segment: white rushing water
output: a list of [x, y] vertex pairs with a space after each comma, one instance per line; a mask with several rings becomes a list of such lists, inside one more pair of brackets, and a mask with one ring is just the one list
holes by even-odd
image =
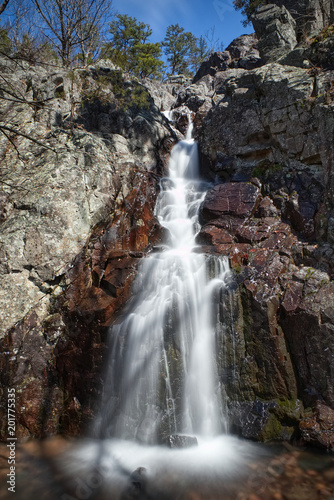
[[227, 259], [211, 258], [209, 267], [207, 258], [196, 250], [195, 236], [198, 229], [198, 209], [204, 197], [203, 184], [199, 179], [199, 170], [197, 145], [191, 137], [191, 126], [185, 140], [180, 142], [172, 150], [169, 167], [169, 177], [161, 180], [161, 191], [156, 204], [156, 216], [167, 234], [164, 248], [150, 255], [141, 263], [134, 286], [133, 297], [122, 317], [113, 327], [111, 335], [113, 342], [105, 387], [104, 404], [98, 424], [100, 436], [134, 440], [149, 444], [155, 443], [168, 434], [183, 433], [207, 437], [217, 435], [225, 431], [226, 427], [221, 395], [221, 385], [217, 371], [216, 348], [217, 341], [213, 321], [213, 294], [223, 287], [229, 270]]

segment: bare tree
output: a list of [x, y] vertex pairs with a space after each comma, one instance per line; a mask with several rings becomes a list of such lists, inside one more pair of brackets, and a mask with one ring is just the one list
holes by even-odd
[[[80, 48], [84, 55], [84, 59], [87, 59], [87, 54], [91, 49], [98, 28], [101, 27], [102, 21], [106, 16], [111, 15], [111, 0], [33, 0], [39, 14], [44, 24], [42, 28], [44, 34], [55, 47], [64, 65], [68, 66], [71, 62], [74, 51]], [[91, 41], [91, 46], [88, 42]]]
[[218, 36], [217, 38], [216, 36], [215, 25], [205, 32], [204, 37], [205, 40], [207, 45], [208, 51], [210, 53], [211, 53], [224, 50], [223, 45], [223, 43]]
[[37, 48], [41, 43], [40, 38], [40, 34], [36, 29], [36, 10], [33, 5], [25, 0], [15, 0], [11, 5], [8, 13], [2, 21], [3, 28], [7, 31], [9, 37], [12, 43], [12, 52], [22, 56], [28, 50], [37, 52]]
[[104, 45], [109, 29], [109, 23], [114, 14], [112, 7], [112, 0], [95, 0], [91, 8], [88, 13], [86, 5], [87, 1], [82, 2], [84, 20], [78, 24], [76, 29], [79, 48], [80, 48], [80, 57], [83, 65], [87, 65], [91, 61], [97, 58], [101, 51], [101, 47]]
[[0, 15], [1, 15], [7, 6], [9, 2], [9, 0], [4, 0], [0, 7]]

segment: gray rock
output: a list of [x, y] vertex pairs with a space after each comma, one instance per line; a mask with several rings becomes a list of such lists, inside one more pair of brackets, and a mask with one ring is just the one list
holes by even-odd
[[171, 448], [186, 448], [199, 445], [196, 437], [192, 436], [174, 434], [167, 437], [167, 445]]
[[241, 59], [247, 57], [251, 52], [258, 54], [257, 49], [258, 38], [255, 33], [251, 33], [253, 34], [242, 35], [238, 37], [231, 42], [225, 50], [230, 53], [232, 59]]
[[[65, 269], [81, 250], [93, 227], [97, 224], [126, 197], [133, 186], [133, 170], [139, 167], [146, 171], [157, 168], [157, 147], [172, 133], [149, 94], [143, 109], [134, 109], [130, 100], [125, 111], [117, 109], [113, 85], [114, 79], [130, 93], [135, 87], [137, 92], [148, 92], [136, 82], [126, 81], [117, 68], [105, 61], [101, 61], [89, 70], [69, 72], [63, 69], [49, 71], [43, 67], [29, 68], [6, 64], [6, 80], [28, 101], [10, 106], [3, 99], [0, 104], [2, 119], [24, 134], [18, 137], [17, 151], [2, 133], [0, 137], [0, 148], [4, 157], [0, 181], [3, 187], [0, 193], [0, 219], [1, 225], [0, 244], [2, 283], [0, 298], [0, 308], [4, 313], [0, 328], [0, 336], [4, 334], [46, 295], [46, 289], [53, 293], [57, 278], [63, 275]], [[47, 106], [33, 107], [28, 103], [46, 100]], [[26, 136], [31, 136], [35, 142], [29, 140]]]
[[227, 69], [231, 60], [231, 56], [229, 52], [226, 51], [222, 52], [215, 52], [210, 55], [208, 59], [203, 62], [200, 67], [193, 79], [193, 83], [198, 82], [202, 78], [207, 75], [213, 76], [219, 71], [223, 71]]
[[307, 52], [305, 48], [306, 47], [296, 47], [296, 48], [289, 52], [285, 55], [278, 59], [277, 63], [284, 65], [293, 66], [303, 68], [307, 68], [308, 66], [307, 60], [308, 58]]
[[193, 80], [193, 84], [206, 78], [215, 76], [217, 72], [223, 72], [231, 68], [237, 68], [252, 69], [261, 66], [263, 62], [260, 56], [259, 51], [257, 46], [258, 40], [254, 33], [249, 35], [242, 35], [231, 42], [230, 44], [224, 52], [217, 52], [213, 53], [202, 63]]
[[[217, 103], [207, 115], [199, 132], [199, 145], [203, 160], [202, 164], [203, 172], [215, 179], [217, 175], [225, 181], [249, 180], [254, 175], [260, 178], [263, 185], [263, 193], [271, 196], [277, 206], [291, 221], [296, 230], [309, 238], [313, 238], [315, 234], [326, 241], [333, 203], [332, 192], [333, 161], [331, 140], [333, 127], [331, 104], [323, 104], [329, 76], [325, 73], [318, 76], [315, 83], [314, 77], [305, 69], [275, 64], [271, 64], [249, 71], [238, 69], [217, 73], [214, 83], [217, 95]], [[324, 193], [327, 193], [327, 216], [318, 214], [322, 206]], [[281, 190], [282, 188], [288, 199], [284, 200]], [[297, 198], [293, 198], [293, 192], [298, 194]]]
[[146, 78], [144, 82], [146, 89], [147, 87], [153, 99], [155, 104], [159, 110], [164, 111], [170, 110], [175, 104], [176, 98], [174, 94], [173, 95], [173, 90], [174, 86], [170, 83], [166, 83], [162, 84], [161, 82], [156, 82]]
[[280, 6], [285, 6], [296, 21], [296, 27], [299, 39], [303, 39], [306, 36], [312, 36], [319, 32], [320, 30], [334, 22], [334, 7], [331, 0], [272, 0], [272, 2]]
[[312, 42], [305, 50], [305, 57], [310, 61], [311, 65], [322, 68], [327, 69], [334, 69], [334, 36], [333, 31], [329, 30], [322, 34], [317, 36]]
[[252, 23], [257, 36], [259, 40], [258, 47], [261, 56], [265, 62], [270, 62], [275, 61], [280, 57], [292, 50], [297, 44], [295, 29], [296, 24], [293, 18], [289, 12], [284, 6], [280, 7], [273, 4], [269, 4], [258, 8], [252, 18]]

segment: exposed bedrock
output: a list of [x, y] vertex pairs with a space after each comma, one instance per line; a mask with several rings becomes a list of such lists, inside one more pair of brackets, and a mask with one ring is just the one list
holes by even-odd
[[[59, 68], [56, 72], [4, 60], [2, 70], [11, 86], [26, 96], [27, 102], [9, 106], [1, 100], [3, 118], [16, 124], [18, 131], [15, 147], [3, 133], [0, 137], [2, 156], [0, 204], [0, 265], [1, 351], [0, 358], [2, 393], [1, 406], [2, 436], [6, 436], [7, 387], [16, 388], [16, 429], [18, 438], [33, 436], [39, 437], [57, 433], [77, 434], [87, 427], [94, 413], [101, 388], [108, 326], [117, 312], [129, 297], [131, 284], [139, 261], [161, 236], [153, 212], [160, 177], [164, 174], [176, 135], [144, 86], [135, 81], [128, 80], [118, 69], [103, 61], [97, 66], [71, 72]], [[49, 106], [35, 108], [28, 103], [33, 97], [47, 100]]]
[[[230, 262], [235, 272], [231, 314], [222, 303], [221, 323], [217, 332], [225, 332], [225, 348], [230, 353], [221, 366], [221, 378], [226, 392], [232, 430], [246, 437], [261, 440], [276, 439], [305, 438], [307, 442], [331, 448], [334, 442], [333, 425], [329, 429], [317, 418], [319, 403], [327, 413], [334, 407], [333, 394], [334, 385], [333, 338], [334, 285], [328, 273], [303, 264], [296, 265], [301, 242], [289, 223], [283, 221], [280, 212], [269, 197], [262, 194], [259, 179], [254, 178], [249, 182], [229, 182], [217, 185], [208, 191], [201, 208], [202, 228], [197, 237], [198, 242], [206, 252], [229, 256]], [[317, 411], [312, 421], [317, 422], [317, 430], [309, 437], [310, 420], [306, 418], [305, 408], [312, 414], [312, 407]], [[307, 244], [309, 250], [318, 245]], [[226, 320], [229, 326], [223, 325]]]
[[[197, 131], [203, 176], [211, 178], [214, 185], [203, 202], [200, 215], [202, 228], [196, 240], [208, 252], [228, 255], [235, 272], [234, 316], [229, 318], [232, 326], [226, 332], [233, 354], [221, 376], [226, 388], [232, 430], [248, 438], [264, 440], [273, 438], [294, 439], [332, 449], [334, 444], [334, 426], [331, 417], [333, 410], [333, 352], [334, 348], [333, 325], [334, 298], [333, 277], [334, 263], [333, 240], [334, 201], [333, 194], [333, 127], [332, 86], [333, 72], [329, 70], [314, 71], [291, 65], [293, 46], [283, 48], [286, 52], [281, 64], [271, 63], [250, 70], [226, 65], [210, 72], [195, 83], [205, 82], [213, 89], [212, 106]], [[314, 58], [322, 57], [326, 69], [330, 54], [312, 45]], [[297, 66], [303, 66], [304, 52]]]
[[285, 219], [291, 222], [292, 228], [306, 239], [332, 242], [332, 221], [334, 213], [333, 180], [333, 125], [332, 106], [328, 99], [328, 94], [332, 73], [327, 71], [316, 78], [306, 70], [284, 66], [273, 63], [250, 71], [239, 69], [216, 73], [214, 85], [220, 100], [208, 113], [198, 133], [199, 146], [202, 158], [203, 174], [217, 181], [243, 181], [257, 175], [263, 184], [263, 194], [268, 195]]

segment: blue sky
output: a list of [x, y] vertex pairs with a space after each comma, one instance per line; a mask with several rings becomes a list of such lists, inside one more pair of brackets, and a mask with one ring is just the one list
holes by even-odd
[[140, 21], [150, 25], [153, 31], [153, 34], [150, 41], [155, 42], [162, 41], [165, 35], [167, 26], [177, 23], [187, 31], [191, 31], [194, 35], [198, 37], [208, 32], [211, 28], [215, 27], [215, 38], [219, 38], [225, 48], [235, 38], [241, 34], [254, 32], [251, 25], [244, 29], [241, 23], [242, 18], [239, 12], [236, 12], [233, 7], [233, 0], [118, 0], [113, 0], [113, 8], [119, 13], [135, 17]]

